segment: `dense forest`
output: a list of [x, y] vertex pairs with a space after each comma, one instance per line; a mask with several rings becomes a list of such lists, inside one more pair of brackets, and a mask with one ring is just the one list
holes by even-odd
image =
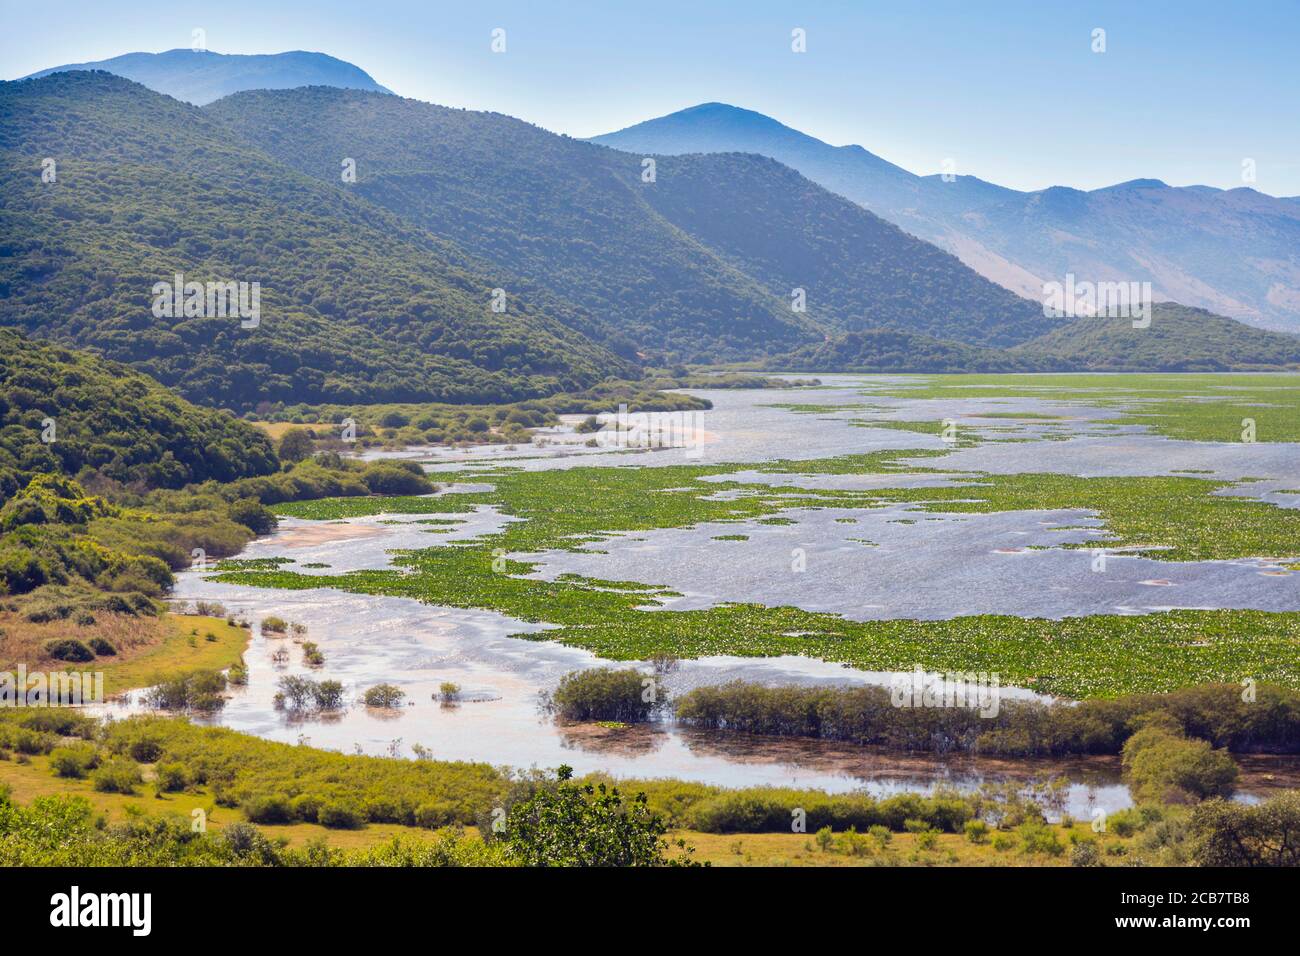
[[[635, 366], [593, 341], [594, 319], [553, 300], [539, 308], [505, 274], [483, 274], [465, 252], [371, 205], [300, 174], [233, 136], [201, 111], [107, 73], [69, 72], [0, 86], [0, 323], [72, 344], [95, 347], [108, 357], [131, 363], [194, 401], [241, 410], [265, 401], [497, 401], [523, 399], [589, 386], [609, 375], [636, 375]], [[179, 273], [188, 280], [259, 282], [261, 315], [254, 329], [231, 317], [155, 317], [153, 285]], [[492, 289], [510, 289], [504, 312], [492, 311]], [[55, 159], [55, 182], [42, 181], [42, 160]]]
[[1059, 369], [1098, 371], [1234, 371], [1283, 367], [1300, 368], [1300, 337], [1260, 329], [1203, 310], [1170, 303], [1155, 303], [1149, 328], [1133, 329], [1132, 319], [1083, 318], [1068, 322], [1051, 332], [1014, 349], [1012, 355], [1044, 360]]
[[767, 360], [765, 367], [775, 370], [830, 372], [994, 373], [999, 372], [1093, 371], [1120, 372], [1135, 371], [1238, 371], [1300, 367], [1300, 337], [1255, 328], [1208, 312], [1171, 303], [1155, 303], [1149, 328], [1134, 328], [1132, 318], [1085, 318], [1065, 321], [1050, 332], [1008, 350], [980, 348], [897, 330], [876, 330], [839, 335]]
[[223, 411], [196, 407], [142, 373], [93, 355], [70, 351], [0, 330], [0, 611], [20, 610], [29, 621], [59, 620], [104, 609], [130, 614], [149, 612], [172, 583], [172, 571], [190, 565], [196, 556], [217, 558], [238, 552], [253, 536], [271, 530], [277, 521], [265, 504], [330, 495], [417, 494], [435, 490], [416, 463], [386, 461], [363, 463], [282, 441], [277, 450], [265, 433]]
[[[1015, 344], [1048, 329], [1039, 308], [983, 279], [953, 258], [771, 160], [749, 155], [656, 157], [653, 182], [643, 181], [643, 157], [577, 141], [500, 114], [452, 109], [384, 94], [316, 87], [287, 91], [247, 91], [211, 104], [203, 111], [294, 167], [341, 189], [339, 157], [357, 159], [357, 194], [607, 318], [642, 348], [669, 360], [712, 361], [748, 358], [822, 338], [822, 332], [894, 325], [979, 344]], [[806, 289], [807, 312], [792, 310], [793, 289]]]

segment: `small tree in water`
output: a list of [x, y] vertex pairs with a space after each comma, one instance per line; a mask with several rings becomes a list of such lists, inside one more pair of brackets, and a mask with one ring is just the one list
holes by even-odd
[[682, 839], [672, 844], [683, 851], [677, 858], [666, 857], [671, 844], [663, 838], [667, 828], [661, 818], [649, 810], [644, 792], [627, 802], [616, 787], [570, 783], [573, 768], [562, 765], [557, 771], [555, 786], [541, 786], [532, 796], [510, 808], [504, 833], [500, 835], [511, 858], [527, 866], [670, 866], [695, 865], [688, 859], [692, 851]]

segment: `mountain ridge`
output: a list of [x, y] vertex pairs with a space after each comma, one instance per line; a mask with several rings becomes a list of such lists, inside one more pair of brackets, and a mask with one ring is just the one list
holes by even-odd
[[1012, 190], [971, 176], [915, 175], [864, 149], [833, 146], [756, 112], [713, 102], [656, 118], [588, 140], [635, 153], [669, 155], [718, 150], [753, 152], [775, 158], [920, 237], [947, 249], [980, 274], [1026, 297], [1038, 298], [1045, 281], [1060, 281], [1068, 271], [1095, 281], [1151, 281], [1156, 299], [1172, 299], [1265, 327], [1300, 331], [1300, 213], [1294, 199], [1273, 197], [1246, 186], [1221, 191], [1205, 186], [1171, 187], [1157, 179], [1139, 179], [1087, 191], [1059, 185], [1031, 192]]
[[391, 92], [374, 81], [367, 72], [353, 64], [320, 52], [297, 50], [271, 54], [223, 54], [212, 51], [179, 48], [158, 53], [134, 52], [103, 60], [57, 66], [33, 73], [20, 79], [35, 79], [57, 72], [102, 70], [137, 82], [153, 90], [196, 105], [203, 105], [241, 90], [259, 88], [291, 88], [300, 86], [321, 85]]

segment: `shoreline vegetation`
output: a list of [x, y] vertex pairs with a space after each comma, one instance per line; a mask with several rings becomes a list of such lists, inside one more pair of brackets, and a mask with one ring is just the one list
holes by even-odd
[[[1279, 862], [1270, 835], [1296, 828], [1297, 798], [1290, 791], [1254, 807], [1223, 803], [1236, 775], [1228, 752], [1292, 752], [1300, 613], [1181, 611], [1046, 621], [1005, 617], [860, 622], [788, 608], [730, 605], [689, 612], [644, 610], [676, 596], [663, 586], [565, 576], [549, 581], [526, 578], [539, 551], [574, 548], [620, 531], [791, 520], [783, 513], [801, 508], [859, 509], [903, 505], [920, 513], [1081, 508], [1098, 515], [1097, 537], [1081, 544], [1178, 561], [1293, 555], [1300, 515], [1267, 503], [1218, 495], [1233, 483], [1204, 477], [1078, 478], [1065, 475], [967, 475], [948, 487], [826, 491], [728, 481], [728, 472], [754, 468], [768, 475], [940, 473], [941, 452], [915, 450], [760, 463], [526, 471], [476, 468], [477, 492], [439, 493], [417, 462], [350, 460], [302, 429], [355, 408], [262, 408], [255, 416], [285, 425], [273, 438], [229, 417], [219, 425], [266, 459], [249, 473], [219, 476], [220, 462], [183, 445], [159, 454], [163, 469], [130, 458], [94, 412], [95, 401], [58, 411], [66, 443], [34, 450], [31, 421], [45, 413], [39, 374], [57, 376], [70, 354], [46, 348], [7, 401], [0, 450], [4, 587], [0, 647], [54, 663], [46, 630], [74, 628], [72, 643], [119, 640], [112, 653], [92, 651], [113, 692], [146, 684], [160, 688], [156, 702], [202, 715], [240, 678], [249, 629], [241, 622], [161, 613], [175, 571], [201, 560], [220, 580], [290, 589], [322, 586], [493, 610], [560, 625], [537, 637], [590, 648], [611, 661], [720, 654], [804, 654], [875, 669], [984, 670], [1044, 692], [1086, 699], [1075, 708], [1007, 703], [998, 727], [971, 727], [951, 713], [885, 717], [877, 690], [705, 687], [673, 703], [682, 722], [704, 728], [984, 753], [1119, 753], [1139, 804], [1104, 835], [1046, 818], [1057, 798], [1050, 785], [877, 798], [772, 788], [727, 789], [687, 783], [506, 773], [483, 765], [330, 754], [155, 715], [102, 724], [65, 711], [0, 711], [0, 791], [0, 823], [0, 859], [12, 863], [505, 864], [533, 861], [546, 800], [631, 828], [613, 846], [572, 845], [573, 860], [609, 860], [635, 845], [641, 862], [692, 862], [682, 837], [697, 837], [709, 863], [989, 864]], [[327, 576], [288, 570], [279, 559], [220, 563], [287, 515], [324, 521], [378, 513], [457, 515], [487, 505], [520, 520], [471, 542], [401, 553], [394, 569]], [[1281, 421], [1300, 401], [1277, 376], [1234, 376], [1227, 412], [1184, 402], [1175, 383], [1133, 376], [1124, 395], [1101, 398], [1084, 381], [965, 382], [995, 395], [1116, 405], [1119, 424], [1148, 424], [1159, 433], [1212, 441], [1243, 408], [1257, 409], [1262, 441], [1292, 438]], [[444, 445], [487, 435], [493, 442], [554, 424], [556, 414], [596, 414], [640, 392], [593, 388], [581, 402], [492, 407], [481, 429], [470, 410], [429, 406], [432, 426], [401, 405], [360, 412], [365, 444], [395, 446], [442, 429]], [[970, 398], [962, 383], [931, 377], [865, 395]], [[486, 813], [526, 805], [520, 844], [494, 840]], [[194, 837], [166, 812], [187, 807], [214, 815], [214, 831]], [[609, 726], [645, 718], [638, 706], [605, 714], [596, 694], [584, 714]], [[102, 390], [124, 373], [90, 359], [77, 378]], [[1259, 711], [1230, 706], [1244, 676], [1258, 683]], [[659, 392], [673, 408], [698, 406], [693, 396]], [[717, 387], [676, 373], [667, 387]], [[896, 422], [889, 425], [934, 434], [933, 422]], [[726, 387], [756, 388], [753, 378], [734, 374]], [[806, 818], [807, 834], [789, 832], [796, 810]], [[617, 696], [632, 685], [616, 676], [607, 682]], [[1223, 834], [1267, 834], [1242, 843]], [[785, 380], [774, 387], [819, 387]]]
[[[0, 865], [565, 865], [656, 865], [692, 862], [694, 837], [747, 835], [747, 840], [704, 840], [708, 854], [695, 860], [725, 865], [772, 861], [875, 865], [1295, 865], [1295, 849], [1286, 842], [1300, 824], [1300, 793], [1289, 791], [1250, 807], [1214, 797], [1183, 803], [1150, 798], [1129, 810], [1108, 815], [1101, 833], [1080, 826], [1067, 815], [1050, 824], [1048, 814], [1060, 815], [1061, 790], [1056, 784], [989, 786], [971, 795], [942, 790], [883, 798], [769, 787], [731, 789], [673, 780], [609, 780], [598, 775], [573, 781], [570, 772], [509, 774], [482, 764], [347, 755], [278, 743], [173, 717], [135, 717], [106, 723], [58, 709], [0, 711]], [[546, 824], [557, 804], [583, 823], [613, 822], [625, 832], [604, 844]], [[539, 855], [541, 846], [565, 851], [551, 860]], [[190, 825], [198, 813], [206, 825], [197, 831]]]

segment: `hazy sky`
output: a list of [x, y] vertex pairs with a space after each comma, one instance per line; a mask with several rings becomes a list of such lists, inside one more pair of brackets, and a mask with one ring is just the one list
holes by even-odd
[[[834, 144], [856, 143], [917, 173], [938, 172], [945, 157], [955, 160], [956, 170], [1025, 190], [1056, 184], [1090, 188], [1146, 176], [1179, 185], [1241, 186], [1243, 159], [1255, 160], [1257, 189], [1276, 195], [1300, 195], [1300, 0], [1069, 2], [1065, 0], [814, 2], [634, 0], [441, 3], [434, 0], [223, 0], [219, 2], [0, 0], [0, 76], [10, 80], [49, 66], [189, 46], [193, 28], [204, 28], [209, 49], [223, 53], [266, 53], [297, 49], [321, 51], [355, 63], [396, 93], [438, 103], [507, 113], [577, 137], [602, 133], [699, 103], [718, 100], [756, 110]], [[791, 29], [806, 29], [807, 53], [791, 52]], [[506, 53], [490, 52], [492, 29], [506, 29]], [[1093, 53], [1093, 30], [1105, 29], [1105, 53]]]

